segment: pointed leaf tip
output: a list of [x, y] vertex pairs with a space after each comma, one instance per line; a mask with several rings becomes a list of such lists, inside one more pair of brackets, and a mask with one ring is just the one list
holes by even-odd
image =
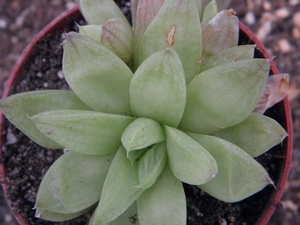
[[202, 190], [214, 197], [226, 202], [236, 202], [244, 199], [258, 192], [271, 183], [270, 178], [266, 170], [254, 159], [244, 151], [235, 145], [229, 142], [219, 138], [207, 135], [192, 134], [188, 133], [191, 137], [205, 147], [216, 160], [219, 168], [219, 172], [213, 179], [206, 183], [199, 186]]
[[243, 60], [222, 65], [212, 68], [201, 73], [193, 79], [187, 87], [187, 99], [184, 113], [179, 126], [183, 130], [196, 133], [206, 134], [210, 134], [224, 128], [238, 124], [248, 117], [254, 109], [260, 97], [267, 80], [270, 66], [265, 59], [252, 59], [248, 60]]

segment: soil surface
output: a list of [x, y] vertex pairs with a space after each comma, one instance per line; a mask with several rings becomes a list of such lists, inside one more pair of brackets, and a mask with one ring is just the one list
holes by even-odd
[[[300, 75], [299, 71], [300, 65], [300, 0], [274, 0], [270, 1], [256, 0], [250, 0], [244, 1], [232, 0], [232, 7], [236, 11], [238, 17], [253, 31], [269, 50], [271, 56], [276, 56], [274, 60], [281, 73], [290, 73], [291, 86], [289, 95], [294, 123], [294, 150], [292, 166], [287, 186], [281, 202], [281, 207], [277, 209], [268, 225], [300, 225], [300, 178], [300, 151], [299, 147], [300, 125], [299, 97], [300, 89]], [[49, 22], [62, 12], [73, 7], [76, 4], [71, 0], [0, 0], [0, 92], [2, 93], [4, 83], [11, 71], [22, 51], [34, 36]], [[14, 225], [16, 224], [6, 204], [2, 192], [0, 192], [0, 225]], [[50, 158], [55, 156], [49, 155]]]

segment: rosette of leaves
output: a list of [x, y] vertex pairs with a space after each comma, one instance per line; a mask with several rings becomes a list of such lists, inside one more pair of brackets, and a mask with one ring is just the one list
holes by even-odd
[[284, 98], [287, 88], [288, 74], [269, 76], [270, 60], [253, 58], [255, 45], [238, 46], [238, 21], [233, 10], [224, 10], [230, 1], [154, 0], [132, 0], [132, 27], [113, 0], [80, 0], [80, 8], [89, 25], [81, 26], [79, 33], [69, 32], [64, 43], [63, 70], [65, 78], [73, 91], [51, 90], [28, 92], [13, 95], [1, 101], [1, 108], [8, 119], [29, 137], [41, 146], [54, 149], [66, 148], [70, 151], [58, 159], [44, 176], [37, 195], [36, 216], [45, 220], [58, 221], [68, 220], [94, 209], [89, 225], [109, 224], [113, 225], [140, 224], [186, 224], [186, 203], [182, 182], [198, 186], [212, 196], [227, 202], [235, 202], [247, 198], [273, 182], [263, 167], [254, 159], [282, 141], [288, 135], [277, 122], [262, 114], [265, 110]]

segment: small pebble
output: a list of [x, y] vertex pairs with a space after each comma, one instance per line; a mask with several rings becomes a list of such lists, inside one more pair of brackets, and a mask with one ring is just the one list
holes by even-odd
[[250, 11], [246, 13], [245, 18], [245, 22], [249, 25], [254, 25], [256, 21], [256, 19], [254, 13], [251, 11]]
[[283, 53], [287, 53], [291, 52], [292, 48], [289, 42], [285, 39], [282, 39], [278, 41], [278, 45], [280, 49], [281, 52]]
[[66, 7], [68, 10], [74, 8], [76, 5], [77, 7], [77, 4], [73, 2], [67, 2], [66, 5]]
[[294, 14], [293, 17], [293, 21], [294, 25], [300, 28], [300, 12], [298, 12]]
[[41, 72], [39, 72], [35, 75], [37, 75], [37, 77], [41, 78], [43, 75]]
[[7, 27], [7, 23], [4, 19], [0, 19], [0, 29], [5, 29]]
[[63, 71], [61, 70], [57, 72], [57, 76], [61, 79], [64, 79]]
[[267, 20], [267, 22], [266, 20], [258, 30], [256, 34], [257, 38], [262, 42], [264, 42], [266, 38], [270, 33], [272, 29], [272, 24], [271, 20]]
[[293, 27], [292, 32], [292, 34], [293, 38], [298, 39], [300, 39], [300, 29], [297, 27]]
[[290, 0], [289, 3], [289, 5], [294, 6], [298, 5], [300, 2], [300, 0]]
[[272, 8], [272, 6], [270, 2], [264, 1], [262, 7], [263, 5], [263, 9], [266, 11], [270, 11]]
[[218, 224], [221, 225], [227, 225], [227, 221], [223, 218], [219, 220]]
[[282, 201], [283, 208], [288, 209], [290, 209], [292, 211], [297, 211], [298, 209], [297, 203], [296, 205], [293, 201], [289, 200], [285, 200], [287, 201]]
[[8, 145], [15, 144], [17, 140], [18, 139], [14, 136], [15, 135], [10, 132], [8, 132], [6, 136], [7, 142]]
[[4, 218], [4, 222], [8, 224], [11, 224], [9, 223], [13, 222], [13, 218], [12, 215], [6, 214], [5, 214]]
[[277, 18], [284, 19], [290, 16], [290, 13], [288, 8], [287, 7], [283, 7], [275, 11], [275, 14]]

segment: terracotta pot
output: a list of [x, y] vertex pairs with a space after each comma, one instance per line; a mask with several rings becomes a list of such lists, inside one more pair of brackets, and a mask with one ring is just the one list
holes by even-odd
[[[275, 183], [277, 189], [274, 193], [262, 214], [261, 219], [260, 217], [256, 225], [265, 225], [270, 219], [279, 202], [284, 190], [285, 185], [287, 181], [291, 162], [292, 158], [293, 142], [293, 125], [292, 121], [290, 108], [289, 103], [287, 97], [280, 103], [281, 107], [281, 113], [284, 118], [283, 125], [289, 135], [285, 140], [284, 149], [285, 154], [281, 172], [279, 175], [279, 178], [276, 184]], [[239, 22], [240, 32], [244, 35], [249, 39], [249, 44], [256, 44], [256, 47], [260, 53], [262, 57], [267, 59], [271, 59], [271, 58], [267, 51], [259, 40], [255, 36], [243, 23]], [[270, 74], [280, 74], [274, 62], [272, 60], [271, 65], [271, 69]]]
[[[292, 130], [292, 122], [288, 99], [286, 98], [278, 104], [279, 110], [283, 118], [282, 126], [285, 128], [289, 135], [282, 145], [284, 149], [284, 153], [282, 166], [279, 178], [276, 183], [277, 188], [274, 192], [256, 224], [259, 225], [264, 225], [268, 222], [281, 198], [288, 176], [292, 154], [292, 141], [293, 137]], [[25, 65], [28, 61], [29, 57], [33, 52], [34, 45], [47, 34], [57, 30], [65, 30], [66, 21], [82, 20], [82, 16], [77, 7], [63, 14], [53, 21], [40, 32], [29, 45], [25, 50], [16, 65], [6, 84], [2, 97], [3, 98], [7, 97], [11, 87], [14, 83], [16, 78], [21, 72]], [[240, 31], [240, 36], [244, 39], [246, 44], [257, 44], [256, 56], [269, 59], [271, 58], [264, 47], [254, 35], [241, 23], [239, 23]], [[6, 168], [4, 164], [0, 164], [0, 180], [5, 181], [7, 176]], [[6, 133], [3, 126], [4, 118], [1, 113], [0, 118], [0, 130], [1, 134]], [[271, 74], [279, 74], [278, 70], [273, 62], [271, 62]], [[21, 225], [26, 225], [26, 224], [20, 214], [16, 214], [15, 217]], [[4, 143], [5, 143], [3, 134], [0, 140], [1, 150]], [[5, 193], [6, 187], [6, 183], [1, 183]], [[0, 159], [2, 154], [0, 150]]]

